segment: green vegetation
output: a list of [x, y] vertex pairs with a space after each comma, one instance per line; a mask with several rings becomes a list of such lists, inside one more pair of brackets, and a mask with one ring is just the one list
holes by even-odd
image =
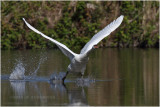
[[2, 19], [1, 23], [2, 27], [1, 32], [1, 49], [30, 49], [53, 48], [57, 48], [53, 43], [47, 40], [34, 32], [27, 27], [22, 20], [23, 17], [32, 25], [39, 30], [45, 34], [64, 44], [70, 48], [75, 49], [80, 49], [90, 40], [92, 36], [122, 14], [125, 16], [122, 25], [113, 33], [101, 42], [100, 41], [100, 46], [107, 47], [159, 47], [159, 33], [158, 35], [159, 27], [159, 8], [158, 1], [145, 1], [147, 2], [139, 1], [120, 1], [122, 2], [114, 1], [104, 1], [98, 2], [92, 1], [88, 2], [84, 1], [61, 2], [45, 1], [42, 2], [38, 1], [2, 1], [1, 15]]

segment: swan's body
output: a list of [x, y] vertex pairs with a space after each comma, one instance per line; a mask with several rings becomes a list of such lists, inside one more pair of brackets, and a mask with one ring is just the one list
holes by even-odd
[[[66, 75], [69, 73], [67, 72], [80, 72], [82, 75], [82, 77], [86, 68], [86, 64], [87, 64], [89, 58], [88, 57], [89, 53], [95, 48], [94, 46], [98, 44], [101, 40], [107, 36], [113, 31], [117, 28], [119, 27], [122, 22], [123, 18], [123, 15], [120, 16], [120, 17], [115, 20], [110, 24], [107, 26], [102, 30], [93, 36], [91, 40], [87, 43], [81, 51], [80, 54], [77, 54], [73, 52], [68, 48], [64, 45], [57, 41], [45, 35], [33, 27], [28, 23], [26, 22], [24, 18], [23, 19], [26, 24], [30, 29], [44, 37], [55, 43], [66, 56], [69, 57], [69, 58], [71, 62], [69, 66], [68, 67]], [[65, 75], [64, 80], [66, 77]]]
[[89, 60], [88, 55], [82, 54], [80, 54], [76, 56], [71, 60], [70, 66], [69, 64], [68, 69], [67, 71], [74, 72], [81, 72], [82, 76], [83, 75], [86, 68], [86, 65], [88, 61]]

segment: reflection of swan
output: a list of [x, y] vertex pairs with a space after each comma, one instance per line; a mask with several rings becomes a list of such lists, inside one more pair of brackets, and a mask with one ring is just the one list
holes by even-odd
[[15, 95], [18, 99], [22, 99], [25, 95], [25, 83], [27, 82], [23, 81], [10, 81], [12, 87], [15, 93]]
[[81, 87], [77, 86], [71, 87], [73, 86], [68, 87], [64, 84], [60, 83], [56, 83], [50, 82], [49, 81], [50, 87], [53, 91], [53, 92], [57, 99], [58, 97], [63, 98], [58, 100], [63, 100], [63, 102], [65, 97], [68, 98], [69, 102], [68, 101], [69, 105], [73, 106], [88, 105], [88, 103], [86, 97], [85, 92], [82, 85]]
[[50, 81], [49, 80], [50, 87], [53, 91], [55, 94], [61, 93], [59, 94], [63, 96], [64, 94], [65, 92], [66, 94], [66, 88], [65, 84], [59, 83], [61, 82], [57, 83], [54, 83]]
[[26, 24], [30, 29], [39, 34], [47, 39], [48, 39], [55, 43], [66, 56], [71, 60], [71, 64], [68, 66], [68, 70], [67, 71], [66, 76], [64, 76], [63, 80], [65, 79], [69, 71], [70, 72], [80, 72], [83, 77], [84, 73], [84, 72], [86, 68], [86, 65], [88, 61], [88, 55], [91, 51], [97, 47], [96, 45], [104, 38], [107, 36], [113, 31], [121, 24], [123, 19], [123, 15], [121, 16], [112, 22], [112, 23], [107, 26], [102, 30], [92, 37], [92, 39], [85, 45], [83, 49], [82, 49], [80, 54], [77, 54], [71, 51], [71, 50], [61, 43], [45, 35], [33, 27], [28, 23], [26, 22], [24, 18], [23, 19]]
[[73, 88], [70, 90], [68, 90], [69, 104], [69, 105], [74, 106], [81, 106], [88, 105], [88, 103], [85, 92], [83, 87], [79, 87], [77, 88]]

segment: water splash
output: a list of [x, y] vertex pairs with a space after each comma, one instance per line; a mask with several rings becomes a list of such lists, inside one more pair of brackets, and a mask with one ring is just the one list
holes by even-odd
[[50, 80], [62, 80], [62, 78], [67, 74], [64, 72], [58, 72], [60, 73], [55, 72], [50, 76]]
[[77, 86], [82, 86], [80, 87], [87, 86], [88, 87], [89, 86], [93, 83], [95, 83], [95, 79], [91, 77], [86, 77], [88, 78], [77, 78], [75, 82], [76, 82]]
[[29, 74], [29, 78], [25, 78], [28, 79], [35, 79], [37, 77], [37, 73], [39, 69], [41, 64], [46, 60], [47, 60], [47, 57], [43, 58], [41, 58], [39, 62], [37, 67], [33, 73]]
[[9, 79], [12, 80], [21, 80], [25, 78], [24, 72], [25, 74], [25, 69], [23, 63], [20, 61], [19, 61], [12, 73], [10, 75]]
[[48, 57], [42, 58], [44, 57], [40, 58], [40, 60], [36, 69], [35, 69], [33, 73], [32, 73], [27, 76], [25, 76], [25, 70], [26, 72], [25, 66], [26, 65], [21, 62], [23, 61], [17, 60], [18, 64], [17, 62], [16, 66], [10, 75], [9, 79], [12, 80], [28, 80], [33, 79], [31, 80], [36, 79], [38, 70], [39, 70], [40, 66], [47, 58]]

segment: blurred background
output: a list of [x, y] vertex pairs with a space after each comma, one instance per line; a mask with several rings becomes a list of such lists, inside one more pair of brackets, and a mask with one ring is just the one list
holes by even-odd
[[57, 48], [56, 45], [37, 34], [28, 28], [23, 22], [22, 18], [24, 18], [33, 26], [40, 31], [66, 45], [71, 49], [81, 49], [91, 38], [95, 34], [121, 15], [124, 15], [124, 19], [120, 27], [109, 36], [99, 43], [99, 47], [139, 47], [143, 48], [148, 47], [159, 47], [159, 1], [66, 1], [64, 2], [60, 1], [56, 2], [50, 1], [2, 1], [1, 4], [1, 49], [30, 49], [53, 48]]

